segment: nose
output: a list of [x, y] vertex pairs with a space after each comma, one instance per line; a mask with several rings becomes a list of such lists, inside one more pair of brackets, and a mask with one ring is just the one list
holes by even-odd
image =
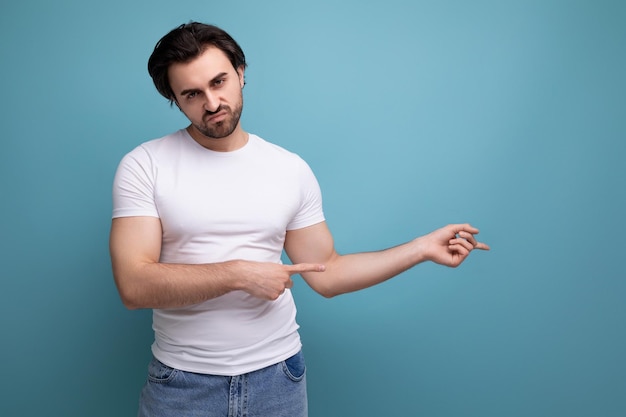
[[207, 94], [205, 95], [206, 99], [204, 106], [205, 110], [212, 113], [216, 111], [219, 107], [220, 106], [220, 102], [218, 98], [213, 94], [210, 91], [205, 93]]

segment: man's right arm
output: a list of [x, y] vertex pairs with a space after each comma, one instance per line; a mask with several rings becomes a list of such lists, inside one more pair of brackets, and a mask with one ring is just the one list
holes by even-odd
[[122, 301], [128, 309], [149, 308], [172, 308], [195, 304], [223, 295], [234, 290], [241, 290], [259, 298], [273, 300], [279, 297], [286, 288], [292, 287], [291, 275], [303, 272], [322, 271], [324, 267], [318, 264], [285, 265], [270, 263], [236, 260], [207, 264], [168, 264], [159, 262], [161, 247], [162, 232], [160, 220], [154, 217], [123, 217], [113, 219], [110, 237], [110, 251], [114, 278]]

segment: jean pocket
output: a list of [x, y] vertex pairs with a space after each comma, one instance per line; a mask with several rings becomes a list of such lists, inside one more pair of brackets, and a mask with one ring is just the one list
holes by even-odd
[[148, 378], [151, 382], [158, 383], [168, 383], [175, 377], [179, 370], [168, 366], [164, 364], [155, 358], [153, 358], [150, 363], [148, 367]]
[[287, 359], [283, 363], [283, 369], [286, 375], [292, 380], [297, 382], [303, 379], [306, 371], [306, 367], [304, 358], [302, 350], [293, 356]]

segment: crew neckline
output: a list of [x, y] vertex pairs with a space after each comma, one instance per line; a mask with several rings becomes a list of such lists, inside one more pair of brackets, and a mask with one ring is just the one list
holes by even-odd
[[189, 142], [194, 146], [206, 153], [216, 157], [225, 158], [237, 156], [243, 154], [250, 148], [252, 140], [257, 136], [251, 133], [248, 133], [248, 139], [245, 144], [241, 147], [235, 150], [231, 151], [218, 151], [212, 150], [203, 146], [196, 141], [189, 133], [186, 128], [180, 129], [180, 131], [185, 139]]

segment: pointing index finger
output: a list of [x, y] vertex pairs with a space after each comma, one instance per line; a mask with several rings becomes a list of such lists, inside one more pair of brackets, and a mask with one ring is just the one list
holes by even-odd
[[286, 269], [291, 275], [298, 274], [304, 272], [323, 272], [325, 269], [325, 265], [320, 264], [299, 263], [301, 264], [285, 265]]
[[478, 242], [476, 246], [476, 249], [487, 250], [487, 251], [490, 250], [490, 246], [484, 243], [480, 242]]

